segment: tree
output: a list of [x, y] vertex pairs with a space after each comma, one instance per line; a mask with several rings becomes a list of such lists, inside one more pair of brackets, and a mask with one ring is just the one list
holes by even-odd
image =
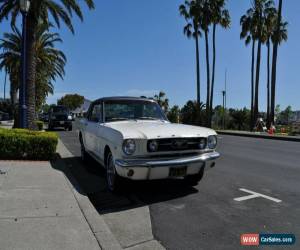
[[[26, 28], [27, 32], [26, 43], [26, 70], [27, 74], [26, 81], [26, 96], [28, 127], [31, 129], [35, 129], [35, 117], [36, 119], [35, 110], [35, 90], [37, 62], [35, 52], [35, 46], [37, 29], [39, 22], [49, 25], [49, 19], [52, 18], [59, 29], [61, 21], [63, 21], [73, 34], [74, 30], [71, 19], [74, 12], [82, 21], [83, 16], [77, 0], [62, 0], [58, 1], [50, 0], [41, 0], [37, 1], [31, 1], [31, 5], [27, 17]], [[12, 26], [15, 26], [17, 17], [20, 13], [20, 9], [19, 0], [0, 0], [0, 23], [4, 18], [8, 19], [10, 17]], [[84, 0], [90, 10], [94, 8], [94, 4], [93, 0]]]
[[212, 21], [212, 12], [210, 2], [207, 0], [202, 2], [201, 9], [200, 28], [204, 31], [205, 39], [206, 60], [206, 73], [207, 87], [206, 108], [206, 126], [210, 127], [210, 83], [211, 85], [210, 78], [210, 62], [209, 57], [210, 59], [209, 52], [209, 44], [208, 40], [209, 26], [211, 25]]
[[287, 30], [286, 28], [287, 24], [286, 22], [282, 22], [282, 0], [279, 0], [279, 5], [277, 13], [277, 18], [276, 29], [272, 38], [273, 42], [273, 48], [272, 63], [271, 84], [271, 104], [270, 119], [270, 123], [274, 123], [275, 113], [274, 115], [275, 110], [275, 106], [276, 88], [277, 65], [278, 47], [282, 41], [286, 41], [287, 39]]
[[212, 20], [213, 26], [213, 54], [212, 75], [211, 85], [210, 102], [210, 126], [211, 124], [212, 115], [213, 107], [214, 87], [215, 80], [215, 76], [216, 58], [216, 31], [217, 25], [220, 25], [221, 27], [226, 29], [230, 27], [230, 21], [231, 23], [229, 12], [225, 7], [226, 1], [224, 0], [212, 0], [211, 3]]
[[250, 126], [250, 130], [252, 131], [254, 127], [254, 76], [255, 56], [256, 35], [256, 27], [254, 24], [254, 12], [252, 8], [248, 9], [246, 14], [242, 16], [240, 20], [240, 24], [242, 28], [240, 36], [241, 39], [245, 39], [245, 45], [247, 46], [251, 43], [252, 43], [252, 47], [251, 52], [252, 50], [251, 57], [251, 111]]
[[[251, 103], [254, 105], [251, 105], [252, 112], [251, 125], [251, 131], [253, 128], [254, 124], [258, 118], [259, 94], [260, 71], [261, 59], [261, 48], [264, 41], [264, 32], [266, 24], [266, 18], [270, 12], [274, 9], [273, 4], [274, 4], [273, 0], [255, 0], [253, 3], [251, 8], [247, 11], [246, 15], [242, 16], [240, 23], [241, 23], [242, 27], [241, 38], [246, 38], [246, 44], [249, 44], [251, 40], [253, 40], [252, 49], [252, 68], [251, 72], [252, 76], [251, 75], [252, 80], [251, 87], [252, 92], [251, 95], [252, 96]], [[258, 44], [257, 49], [256, 64], [255, 81], [254, 85], [254, 52], [255, 40]]]
[[57, 103], [58, 105], [62, 105], [70, 109], [71, 111], [77, 109], [75, 108], [79, 108], [84, 102], [84, 97], [80, 95], [76, 94], [68, 94], [58, 100]]
[[243, 109], [238, 109], [236, 110], [232, 109], [231, 108], [229, 113], [232, 119], [235, 126], [237, 126], [237, 129], [240, 130], [245, 129], [247, 126], [247, 120], [249, 112], [250, 111], [245, 108]]
[[162, 91], [160, 91], [158, 95], [154, 95], [154, 99], [161, 107], [164, 111], [166, 113], [168, 112], [169, 108], [169, 100], [170, 99], [166, 98], [166, 94]]
[[196, 73], [197, 85], [196, 83], [197, 89], [197, 103], [200, 104], [200, 70], [199, 49], [199, 38], [201, 35], [199, 23], [200, 16], [201, 14], [199, 10], [199, 0], [193, 0], [191, 1], [185, 1], [185, 3], [184, 4], [179, 6], [179, 10], [180, 14], [184, 17], [187, 23], [183, 30], [185, 35], [189, 38], [189, 39], [193, 37], [195, 39], [196, 51]]
[[179, 106], [176, 105], [172, 107], [167, 114], [167, 116], [170, 122], [175, 123], [179, 123], [180, 121], [180, 110]]
[[284, 121], [288, 124], [289, 124], [291, 116], [292, 116], [293, 112], [291, 106], [288, 106], [285, 110], [281, 112], [281, 116]]
[[[63, 52], [55, 48], [56, 43], [62, 42], [58, 34], [49, 32], [49, 27], [45, 24], [39, 24], [37, 28], [34, 54], [39, 67], [37, 66], [35, 80], [36, 78], [35, 97], [35, 107], [37, 112], [41, 107], [41, 106], [45, 101], [48, 93], [53, 93], [53, 86], [52, 81], [55, 81], [57, 77], [63, 78], [65, 73], [64, 69], [66, 62], [66, 58]], [[3, 49], [3, 53], [0, 53], [0, 69], [5, 68], [8, 72], [11, 84], [11, 98], [12, 106], [15, 107], [20, 81], [21, 46], [22, 46], [22, 35], [18, 28], [14, 28], [12, 33], [4, 33], [4, 38], [0, 40], [0, 49]]]
[[196, 102], [198, 101], [193, 101], [189, 100], [184, 106], [181, 110], [181, 119], [182, 123], [186, 124], [195, 125], [200, 125], [202, 121], [201, 116], [205, 115], [204, 114], [204, 110], [205, 106], [206, 105], [201, 102], [200, 105]]

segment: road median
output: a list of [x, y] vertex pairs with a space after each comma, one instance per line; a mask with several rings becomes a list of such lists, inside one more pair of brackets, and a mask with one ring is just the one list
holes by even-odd
[[250, 132], [244, 131], [239, 131], [221, 130], [216, 130], [216, 132], [220, 135], [225, 135], [238, 136], [247, 137], [258, 138], [275, 140], [288, 141], [300, 142], [300, 136], [294, 136], [276, 135], [272, 135], [265, 133]]

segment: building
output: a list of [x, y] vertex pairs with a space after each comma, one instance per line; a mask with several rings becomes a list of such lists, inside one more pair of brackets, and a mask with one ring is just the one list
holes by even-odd
[[92, 101], [88, 100], [89, 99], [84, 99], [84, 103], [78, 108], [77, 108], [74, 110], [70, 112], [72, 113], [74, 117], [82, 117], [84, 113], [86, 113], [87, 112]]

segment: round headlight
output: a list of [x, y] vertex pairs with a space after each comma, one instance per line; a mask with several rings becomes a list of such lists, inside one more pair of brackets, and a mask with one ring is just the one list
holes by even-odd
[[215, 149], [217, 145], [217, 137], [214, 135], [210, 136], [208, 138], [208, 144], [207, 142], [209, 149]]
[[158, 142], [155, 140], [151, 140], [150, 142], [149, 140], [148, 146], [148, 150], [151, 152], [156, 152], [158, 149]]
[[199, 146], [199, 150], [200, 148], [201, 150], [206, 148], [206, 139], [205, 138], [201, 138], [198, 145]]
[[131, 155], [135, 152], [136, 148], [136, 145], [134, 140], [132, 139], [128, 139], [124, 141], [123, 144], [122, 149], [123, 147], [123, 152], [127, 155]]
[[68, 115], [68, 120], [72, 120], [72, 116], [70, 115]]

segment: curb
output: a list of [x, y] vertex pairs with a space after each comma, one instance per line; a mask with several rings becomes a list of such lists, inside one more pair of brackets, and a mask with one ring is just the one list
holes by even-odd
[[300, 142], [300, 136], [299, 138], [290, 136], [282, 136], [270, 135], [256, 134], [252, 134], [245, 132], [224, 131], [222, 131], [216, 130], [217, 133], [221, 135], [225, 135], [238, 136], [247, 137], [258, 138], [274, 140], [289, 141]]
[[115, 237], [102, 217], [96, 210], [89, 200], [87, 196], [83, 191], [77, 181], [72, 174], [65, 163], [63, 159], [73, 156], [59, 139], [57, 147], [57, 151], [60, 156], [58, 160], [61, 165], [65, 171], [65, 178], [74, 195], [79, 207], [98, 243], [101, 249], [121, 250], [122, 248], [118, 241], [117, 241]]

